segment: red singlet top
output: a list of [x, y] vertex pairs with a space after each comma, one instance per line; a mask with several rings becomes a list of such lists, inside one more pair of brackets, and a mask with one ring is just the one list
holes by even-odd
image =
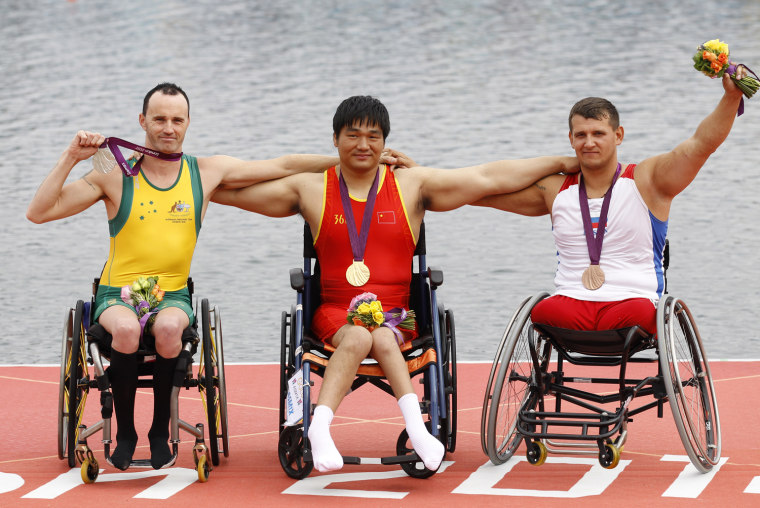
[[[346, 279], [346, 270], [354, 261], [339, 189], [339, 180], [334, 167], [325, 172], [325, 186], [323, 213], [315, 242], [315, 246], [321, 269], [321, 303], [312, 321], [312, 330], [320, 340], [329, 343], [333, 335], [345, 324], [348, 306], [354, 297], [365, 292], [375, 293], [386, 311], [396, 307], [408, 308], [413, 256], [416, 244], [395, 176], [385, 165], [381, 165], [377, 195], [363, 261], [370, 270], [370, 279], [365, 285], [358, 287], [351, 286]], [[361, 227], [366, 201], [350, 197], [357, 230]]]

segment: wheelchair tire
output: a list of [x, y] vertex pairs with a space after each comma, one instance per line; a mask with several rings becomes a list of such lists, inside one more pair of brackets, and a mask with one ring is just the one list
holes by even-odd
[[547, 296], [545, 291], [534, 296], [522, 304], [511, 320], [505, 332], [505, 341], [500, 356], [495, 359], [499, 364], [491, 398], [486, 429], [486, 447], [489, 458], [496, 465], [504, 463], [512, 456], [523, 440], [523, 436], [518, 433], [517, 428], [518, 415], [521, 410], [529, 409], [537, 403], [532, 397], [530, 387], [533, 380], [534, 372], [530, 351], [528, 334], [534, 333], [530, 316], [533, 307]]
[[485, 392], [484, 402], [482, 406], [481, 427], [481, 444], [484, 454], [489, 455], [487, 443], [488, 437], [487, 427], [488, 421], [488, 415], [493, 395], [494, 379], [499, 370], [503, 349], [508, 337], [508, 333], [511, 328], [521, 309], [523, 308], [530, 298], [529, 297], [524, 299], [518, 307], [507, 326], [501, 340], [498, 345], [497, 350], [489, 375]]
[[[411, 462], [401, 463], [400, 466], [405, 473], [411, 477], [419, 479], [425, 479], [434, 475], [436, 471], [430, 470], [425, 467], [424, 463], [421, 460], [417, 462]], [[406, 429], [403, 429], [398, 438], [396, 446], [396, 453], [398, 456], [409, 455], [415, 452], [409, 439]], [[431, 431], [431, 425], [428, 420], [425, 424], [429, 432]], [[444, 441], [444, 447], [446, 444]]]
[[216, 307], [211, 311], [208, 299], [201, 299], [202, 345], [202, 363], [199, 369], [199, 386], [205, 394], [205, 404], [208, 423], [209, 447], [212, 464], [216, 466], [219, 462], [219, 451], [223, 453], [226, 458], [229, 454], [226, 389], [223, 360], [223, 349], [220, 312]]
[[707, 473], [719, 462], [721, 454], [721, 438], [719, 414], [711, 374], [700, 335], [689, 309], [683, 301], [671, 296], [664, 296], [659, 303], [657, 312], [659, 360], [670, 405], [679, 435], [692, 464], [702, 473]]
[[444, 319], [441, 320], [443, 344], [445, 355], [443, 368], [444, 374], [444, 386], [447, 411], [446, 420], [441, 430], [444, 431], [443, 442], [448, 452], [453, 453], [456, 447], [457, 417], [457, 377], [456, 354], [456, 338], [453, 312], [450, 308], [444, 311]]
[[61, 363], [59, 398], [58, 447], [59, 458], [67, 459], [69, 467], [75, 467], [77, 463], [75, 451], [88, 388], [88, 384], [79, 382], [87, 376], [86, 350], [86, 338], [84, 328], [84, 301], [78, 300], [74, 309], [69, 309], [64, 324]]
[[304, 436], [302, 424], [293, 426], [284, 427], [280, 433], [278, 444], [278, 456], [282, 468], [287, 475], [291, 478], [300, 480], [308, 476], [313, 469], [313, 462], [304, 460], [304, 454], [306, 443]]

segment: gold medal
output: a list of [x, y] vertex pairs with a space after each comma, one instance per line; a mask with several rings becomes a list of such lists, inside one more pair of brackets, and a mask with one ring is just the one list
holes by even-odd
[[599, 265], [595, 264], [591, 264], [582, 274], [582, 282], [584, 287], [590, 290], [597, 290], [605, 283], [605, 276], [603, 271]]
[[358, 287], [362, 286], [368, 282], [370, 277], [370, 269], [364, 264], [363, 260], [357, 261], [355, 260], [348, 268], [346, 271], [346, 280], [353, 286]]

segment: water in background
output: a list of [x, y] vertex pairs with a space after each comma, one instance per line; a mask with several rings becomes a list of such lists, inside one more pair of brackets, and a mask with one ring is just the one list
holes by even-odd
[[[145, 139], [137, 120], [144, 92], [165, 79], [180, 84], [190, 96], [192, 120], [184, 150], [199, 157], [219, 153], [258, 160], [295, 152], [333, 154], [331, 118], [341, 99], [365, 93], [379, 97], [391, 111], [392, 131], [387, 143], [427, 166], [453, 168], [497, 159], [571, 153], [567, 136], [567, 111], [577, 99], [592, 95], [607, 97], [618, 106], [627, 137], [618, 152], [624, 164], [669, 150], [690, 135], [723, 94], [721, 86], [691, 69], [691, 57], [698, 43], [717, 37], [730, 42], [734, 59], [760, 67], [760, 4], [753, 0], [645, 0], [637, 2], [590, 0], [498, 0], [349, 2], [325, 0], [266, 2], [54, 0], [37, 1], [5, 0], [0, 25], [0, 173], [3, 177], [0, 291], [2, 318], [0, 363], [58, 363], [63, 315], [76, 299], [89, 297], [91, 282], [106, 261], [108, 232], [104, 208], [100, 203], [76, 217], [36, 226], [23, 217], [33, 193], [78, 129], [93, 130], [141, 143]], [[760, 358], [760, 335], [757, 325], [760, 236], [760, 187], [757, 169], [760, 158], [760, 99], [753, 99], [723, 146], [709, 160], [694, 183], [675, 200], [670, 221], [671, 260], [669, 290], [691, 304], [711, 358]], [[555, 258], [548, 217], [524, 218], [488, 209], [466, 207], [455, 212], [427, 214], [428, 263], [442, 267], [446, 278], [439, 295], [455, 312], [460, 360], [490, 360], [510, 314], [523, 297], [552, 286]], [[271, 219], [214, 204], [210, 205], [191, 269], [198, 295], [207, 297], [222, 310], [227, 362], [278, 360], [280, 314], [295, 300], [288, 284], [288, 268], [300, 266], [301, 219]], [[91, 169], [87, 161], [71, 172], [77, 179]]]

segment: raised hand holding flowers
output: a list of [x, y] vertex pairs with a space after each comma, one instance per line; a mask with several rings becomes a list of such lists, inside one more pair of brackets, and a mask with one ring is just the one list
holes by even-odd
[[[693, 58], [695, 69], [712, 78], [720, 78], [727, 72], [732, 80], [743, 93], [745, 97], [750, 98], [755, 94], [760, 87], [760, 81], [755, 73], [743, 64], [737, 64], [729, 60], [729, 51], [728, 44], [717, 39], [706, 42], [699, 46]], [[736, 114], [740, 116], [743, 112], [743, 100]]]

